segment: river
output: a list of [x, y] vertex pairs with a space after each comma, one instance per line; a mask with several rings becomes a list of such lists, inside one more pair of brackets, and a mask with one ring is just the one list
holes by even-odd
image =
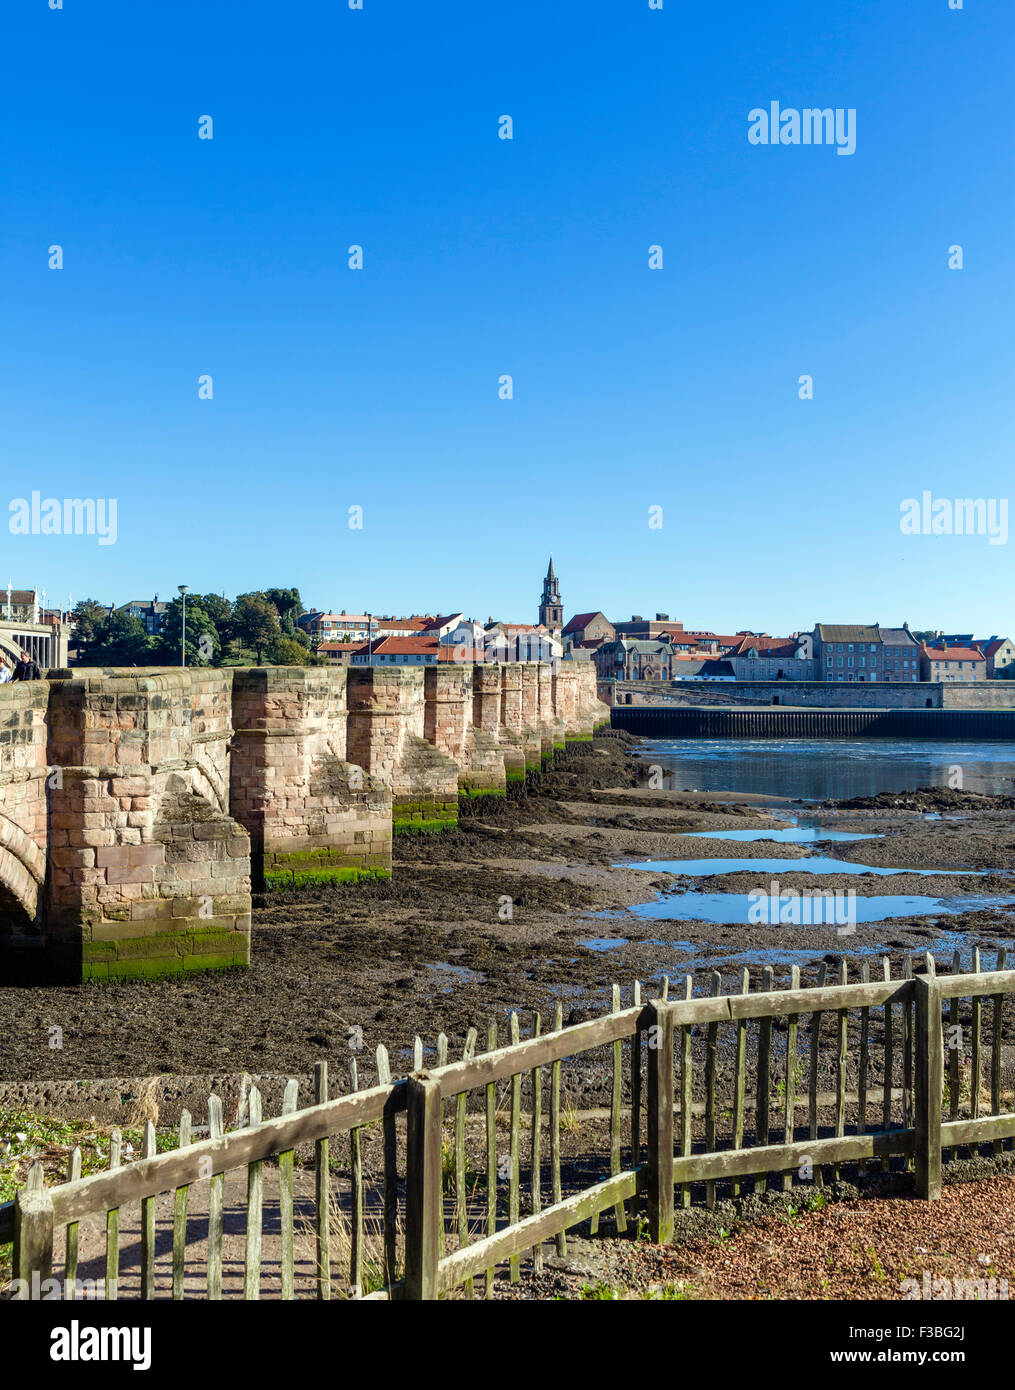
[[820, 801], [914, 790], [921, 787], [947, 787], [988, 794], [1015, 793], [1015, 742], [990, 742], [888, 739], [688, 739], [646, 739], [640, 754], [647, 762], [663, 767], [666, 786], [679, 790], [727, 791]]

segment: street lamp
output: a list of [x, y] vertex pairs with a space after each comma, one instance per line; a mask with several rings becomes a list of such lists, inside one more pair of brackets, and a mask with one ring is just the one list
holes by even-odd
[[186, 650], [185, 646], [186, 634], [186, 596], [189, 591], [189, 586], [182, 584], [177, 587], [182, 598], [182, 625], [181, 648], [181, 666], [185, 668], [186, 662]]

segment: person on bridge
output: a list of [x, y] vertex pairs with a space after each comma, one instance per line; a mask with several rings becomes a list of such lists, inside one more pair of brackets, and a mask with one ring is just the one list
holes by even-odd
[[12, 674], [11, 669], [4, 661], [0, 660], [0, 684], [6, 683], [10, 683], [12, 679]]
[[22, 649], [21, 658], [15, 667], [12, 679], [16, 681], [42, 679], [42, 674], [37, 662]]

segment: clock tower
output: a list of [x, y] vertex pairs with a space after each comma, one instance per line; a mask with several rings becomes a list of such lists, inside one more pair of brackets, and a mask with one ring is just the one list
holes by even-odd
[[542, 597], [539, 609], [539, 624], [546, 627], [553, 635], [559, 635], [563, 625], [563, 610], [558, 581], [555, 575], [553, 563], [551, 556], [543, 587]]

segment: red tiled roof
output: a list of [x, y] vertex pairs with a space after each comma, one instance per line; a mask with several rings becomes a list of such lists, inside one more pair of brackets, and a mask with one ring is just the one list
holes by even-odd
[[446, 615], [438, 616], [426, 622], [423, 630], [428, 631], [439, 628], [457, 618], [461, 619], [462, 615], [457, 613], [454, 613]]
[[933, 661], [956, 661], [960, 660], [985, 661], [984, 655], [979, 649], [966, 647], [925, 647], [925, 654]]
[[414, 616], [409, 618], [399, 617], [380, 617], [374, 619], [378, 628], [404, 628], [407, 635], [421, 632], [430, 626], [431, 620], [423, 617]]
[[571, 620], [567, 623], [563, 630], [563, 635], [567, 635], [572, 632], [582, 630], [590, 623], [593, 618], [599, 616], [599, 610], [596, 611], [578, 614], [574, 615]]
[[404, 654], [436, 654], [440, 646], [436, 638], [421, 636], [400, 637], [396, 636], [375, 638], [372, 644], [364, 642], [359, 644], [354, 644], [356, 652], [366, 654], [370, 650], [374, 655], [381, 654], [399, 655]]
[[986, 658], [995, 655], [1009, 639], [1005, 638], [999, 638], [986, 642], [977, 642], [976, 644], [982, 651]]
[[320, 644], [317, 651], [324, 652], [355, 651], [365, 647], [366, 644], [358, 641], [329, 641]]
[[729, 656], [742, 656], [752, 649], [758, 651], [760, 656], [783, 657], [795, 657], [799, 644], [796, 640], [789, 638], [781, 638], [745, 636], [739, 638]]

